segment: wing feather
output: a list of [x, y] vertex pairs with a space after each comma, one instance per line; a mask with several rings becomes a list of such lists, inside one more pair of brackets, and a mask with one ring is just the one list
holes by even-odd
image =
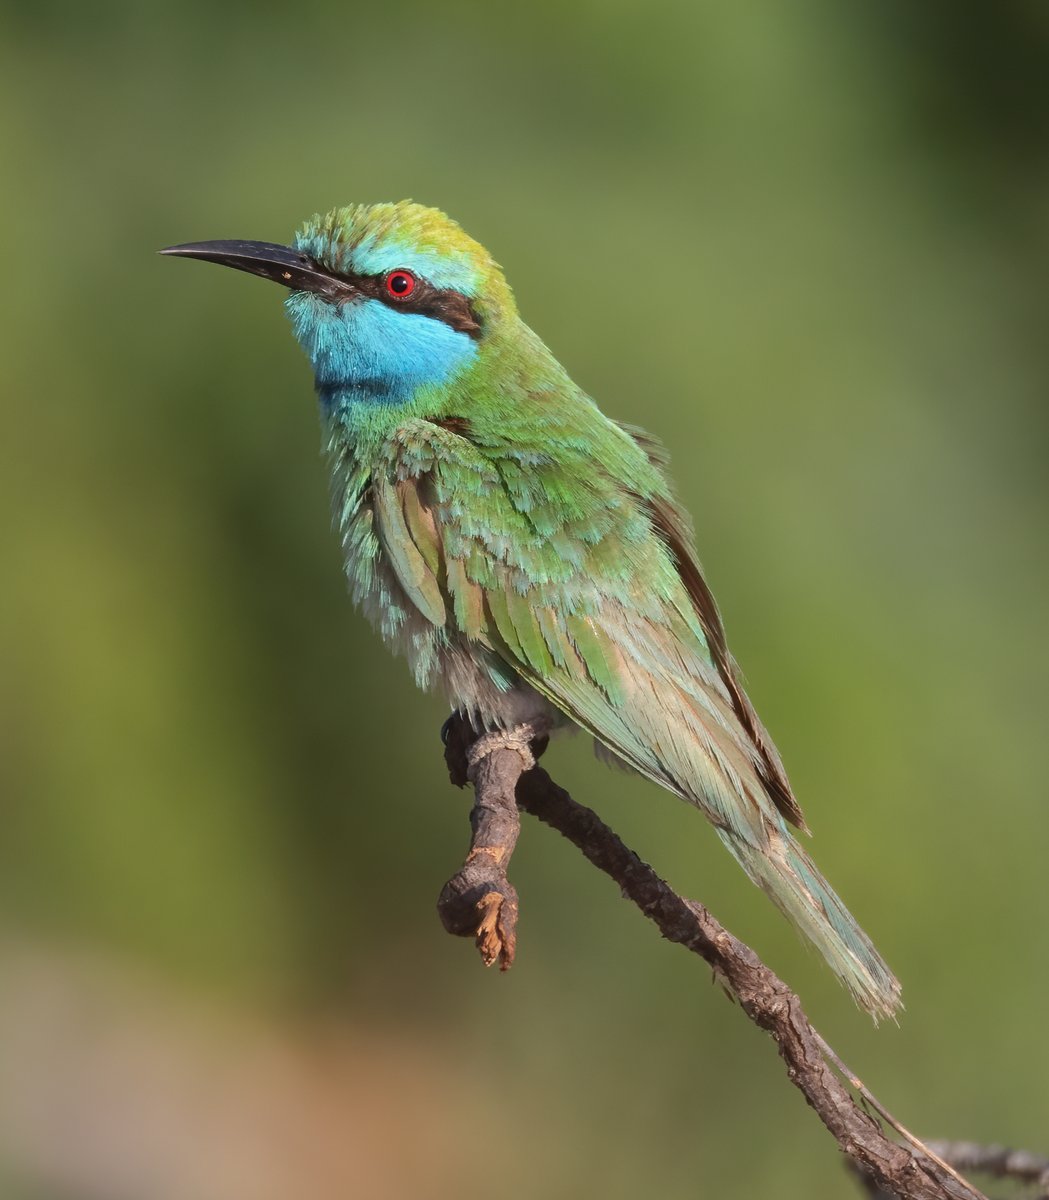
[[426, 619], [496, 651], [508, 667], [639, 772], [703, 808], [716, 825], [760, 844], [767, 836], [765, 815], [781, 798], [767, 783], [774, 774], [760, 728], [729, 665], [722, 624], [689, 545], [687, 526], [667, 495], [642, 497], [610, 477], [593, 474], [568, 495], [561, 474], [535, 462], [527, 473], [516, 461], [478, 462], [477, 449], [459, 435], [417, 420], [398, 431], [385, 479], [380, 471], [373, 483], [379, 533], [401, 585]]
[[[399, 582], [409, 598], [426, 618], [435, 626], [443, 626], [447, 619], [444, 600], [436, 575], [410, 533], [401, 500], [392, 482], [381, 474], [373, 478], [374, 509], [377, 517], [381, 544]], [[436, 550], [436, 542], [431, 537], [430, 550]], [[405, 490], [417, 492], [416, 487]]]
[[[554, 704], [623, 762], [701, 809], [748, 874], [814, 942], [859, 1001], [877, 1016], [895, 1011], [900, 987], [868, 939], [790, 834], [786, 822], [803, 823], [777, 752], [744, 693], [716, 606], [696, 559], [688, 520], [672, 499], [660, 472], [663, 452], [642, 435], [618, 429], [585, 408], [577, 395], [573, 427], [534, 436], [515, 412], [503, 406], [474, 444], [468, 423], [442, 428], [421, 419], [407, 421], [388, 442], [386, 460], [371, 463], [374, 524], [362, 521], [360, 539], [378, 538], [402, 591], [430, 626], [430, 645], [442, 650], [457, 703], [482, 717], [485, 703], [468, 691], [478, 662], [490, 672], [489, 696], [501, 697], [522, 680]], [[547, 412], [534, 404], [525, 415], [534, 424]]]

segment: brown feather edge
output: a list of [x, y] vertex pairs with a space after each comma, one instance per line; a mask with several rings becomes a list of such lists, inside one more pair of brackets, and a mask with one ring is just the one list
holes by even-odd
[[[742, 686], [737, 665], [728, 649], [724, 626], [714, 597], [704, 577], [693, 546], [693, 533], [686, 515], [676, 507], [670, 497], [643, 497], [636, 494], [632, 496], [647, 514], [653, 529], [664, 545], [671, 558], [701, 622], [714, 663], [729, 695], [735, 715], [757, 751], [763, 768], [760, 772], [761, 781], [769, 797], [786, 820], [804, 832], [810, 832], [799, 804], [795, 798], [779, 756]], [[637, 427], [622, 424], [621, 428], [633, 438], [655, 467], [661, 471], [667, 465], [668, 455], [662, 444]], [[468, 439], [471, 431], [468, 418], [452, 415], [434, 419], [430, 423]], [[431, 522], [433, 518], [424, 500], [421, 506]]]
[[[731, 699], [735, 714], [758, 752], [763, 766], [761, 781], [768, 795], [785, 819], [804, 832], [810, 832], [799, 804], [794, 796], [781, 761], [742, 686], [736, 664], [728, 649], [724, 626], [713, 595], [703, 575], [693, 547], [693, 534], [686, 517], [677, 509], [669, 497], [643, 497], [634, 495], [637, 501], [647, 513], [653, 528], [662, 541], [671, 557], [702, 624], [714, 663]], [[663, 446], [635, 427], [623, 426], [655, 466], [661, 469], [666, 465], [668, 455]]]

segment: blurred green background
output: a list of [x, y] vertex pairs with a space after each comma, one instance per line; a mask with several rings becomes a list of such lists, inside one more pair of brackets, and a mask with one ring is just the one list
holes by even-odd
[[646, 426], [665, 440], [752, 696], [780, 746], [815, 833], [814, 852], [905, 982], [901, 1024], [875, 1030], [728, 859], [699, 816], [649, 785], [596, 764], [583, 737], [554, 746], [549, 767], [684, 892], [702, 898], [799, 990], [822, 1032], [887, 1105], [916, 1132], [1049, 1149], [1047, 726], [1047, 270], [1049, 262], [1049, 11], [1044, 3], [862, 2], [424, 4], [5, 3], [0, 53], [5, 298], [0, 489], [3, 554], [0, 635], [0, 1194], [11, 1200], [326, 1200], [347, 1197], [834, 1197], [853, 1194], [831, 1140], [789, 1084], [769, 1042], [557, 836], [528, 822], [513, 867], [523, 906], [519, 966], [501, 978], [439, 929], [433, 901], [464, 850], [469, 797], [447, 785], [437, 734], [445, 714], [383, 650], [344, 597], [308, 370], [285, 325], [276, 289], [238, 275], [156, 258], [157, 246], [204, 237], [284, 239], [316, 209], [407, 196], [445, 208], [502, 261], [528, 320], [611, 416]]

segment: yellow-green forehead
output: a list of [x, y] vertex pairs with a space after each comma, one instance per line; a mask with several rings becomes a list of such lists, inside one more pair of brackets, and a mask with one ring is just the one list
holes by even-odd
[[331, 269], [344, 273], [379, 275], [399, 267], [409, 268], [440, 288], [451, 288], [474, 297], [497, 268], [487, 251], [469, 236], [453, 220], [438, 210], [409, 202], [346, 206], [308, 220], [296, 235], [295, 246]]

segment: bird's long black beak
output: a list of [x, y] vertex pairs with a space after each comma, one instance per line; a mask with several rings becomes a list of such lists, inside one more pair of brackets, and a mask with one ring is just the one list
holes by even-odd
[[231, 240], [219, 240], [176, 245], [159, 250], [160, 254], [200, 259], [255, 274], [281, 284], [291, 289], [313, 292], [333, 299], [346, 297], [354, 292], [353, 285], [346, 280], [333, 275], [310, 257], [290, 247], [266, 242]]

